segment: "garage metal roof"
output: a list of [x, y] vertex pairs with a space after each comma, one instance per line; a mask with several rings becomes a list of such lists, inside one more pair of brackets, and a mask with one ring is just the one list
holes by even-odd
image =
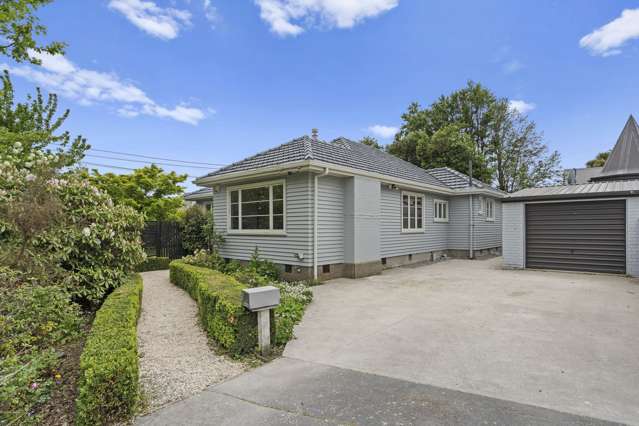
[[607, 181], [576, 185], [568, 185], [537, 188], [530, 188], [518, 191], [502, 199], [503, 202], [527, 201], [541, 200], [562, 199], [593, 198], [623, 196], [639, 196], [639, 180], [628, 180], [624, 181]]

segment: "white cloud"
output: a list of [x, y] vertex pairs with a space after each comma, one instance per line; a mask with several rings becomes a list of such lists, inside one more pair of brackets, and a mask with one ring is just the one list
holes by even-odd
[[376, 136], [381, 138], [386, 139], [393, 137], [399, 130], [397, 127], [378, 125], [368, 126], [368, 131]]
[[367, 18], [374, 17], [395, 8], [400, 0], [254, 0], [260, 9], [260, 17], [269, 24], [272, 31], [281, 36], [294, 36], [302, 33], [305, 29], [303, 25], [308, 26], [318, 22], [327, 27], [350, 28]]
[[502, 67], [505, 73], [507, 74], [511, 74], [523, 69], [524, 65], [518, 60], [517, 59], [513, 59], [503, 64]]
[[115, 103], [120, 105], [117, 110], [118, 114], [127, 117], [134, 117], [142, 114], [152, 116], [169, 118], [182, 122], [194, 125], [206, 117], [206, 113], [199, 109], [181, 104], [173, 108], [169, 108], [159, 105], [154, 101], [142, 90], [133, 84], [123, 81], [115, 74], [91, 70], [78, 67], [63, 56], [53, 56], [46, 54], [31, 53], [42, 61], [42, 66], [38, 68], [24, 65], [13, 67], [4, 64], [0, 67], [9, 70], [12, 74], [20, 76], [59, 94], [76, 101], [83, 105], [90, 105], [98, 103]]
[[203, 0], [203, 6], [205, 18], [210, 22], [210, 24], [214, 26], [218, 21], [219, 20], [219, 16], [217, 10], [217, 8], [213, 5], [211, 0]]
[[510, 99], [509, 104], [510, 109], [518, 112], [521, 114], [526, 114], [536, 108], [536, 105], [533, 103], [529, 103], [525, 101], [521, 100], [511, 100]]
[[625, 43], [630, 40], [639, 38], [639, 9], [625, 9], [619, 17], [597, 29], [582, 38], [579, 43], [581, 47], [590, 50], [592, 54], [606, 57], [621, 53], [621, 46]]
[[188, 11], [172, 8], [162, 8], [152, 1], [148, 0], [110, 0], [108, 7], [121, 13], [133, 24], [140, 29], [153, 36], [167, 40], [176, 38], [182, 28], [191, 24], [191, 15]]

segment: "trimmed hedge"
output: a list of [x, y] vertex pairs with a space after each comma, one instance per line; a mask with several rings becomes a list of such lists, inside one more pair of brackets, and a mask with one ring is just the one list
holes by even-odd
[[149, 256], [145, 261], [139, 264], [135, 268], [136, 272], [143, 272], [169, 269], [169, 265], [171, 261], [168, 257], [163, 257]]
[[132, 415], [138, 400], [138, 376], [139, 372], [136, 328], [140, 310], [143, 285], [141, 276], [134, 273], [126, 283], [112, 292], [97, 312], [80, 360], [80, 376], [76, 406], [76, 424], [84, 425], [108, 424], [126, 419]]
[[[197, 303], [201, 322], [208, 335], [231, 354], [235, 356], [253, 352], [257, 345], [257, 314], [246, 310], [242, 305], [242, 290], [247, 287], [241, 284], [233, 277], [211, 269], [190, 265], [180, 261], [173, 261], [170, 265], [170, 278], [171, 282], [187, 291]], [[271, 342], [274, 342], [275, 330], [275, 322], [273, 312], [271, 310]]]

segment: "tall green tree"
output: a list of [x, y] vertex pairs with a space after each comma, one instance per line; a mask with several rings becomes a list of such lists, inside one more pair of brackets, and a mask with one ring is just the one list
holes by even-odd
[[557, 151], [550, 152], [543, 142], [543, 135], [536, 129], [536, 124], [523, 115], [509, 107], [507, 99], [499, 99], [493, 107], [492, 120], [490, 124], [491, 144], [491, 157], [494, 170], [494, 179], [499, 189], [508, 192], [514, 192], [526, 188], [560, 183], [562, 178], [562, 170], [560, 164], [560, 155]]
[[385, 148], [381, 145], [380, 145], [377, 139], [373, 137], [369, 136], [364, 136], [359, 142], [365, 145], [381, 150]]
[[47, 35], [47, 28], [40, 23], [38, 18], [35, 14], [38, 9], [52, 2], [52, 0], [1, 0], [0, 5], [0, 54], [10, 57], [18, 62], [30, 62], [34, 64], [40, 64], [40, 60], [33, 53], [47, 53], [52, 55], [63, 54], [66, 46], [64, 43], [55, 41], [48, 44], [39, 44], [35, 38]]
[[593, 167], [603, 167], [609, 156], [611, 152], [612, 151], [604, 151], [606, 152], [602, 152], [598, 153], [594, 159], [590, 160], [586, 163], [586, 166], [590, 168]]
[[[426, 169], [444, 167], [449, 167], [462, 172], [469, 173], [469, 160], [472, 160], [473, 166], [473, 176], [483, 178], [489, 178], [489, 170], [486, 166], [485, 159], [477, 150], [470, 136], [461, 130], [459, 126], [455, 124], [450, 124], [436, 131], [432, 136], [428, 136], [423, 132], [414, 132], [413, 136], [417, 138], [416, 145], [416, 154], [420, 162], [420, 166]], [[487, 176], [476, 173], [477, 169], [481, 173], [487, 174]]]
[[116, 174], [112, 173], [100, 174], [97, 170], [93, 170], [91, 178], [96, 185], [110, 195], [116, 204], [129, 206], [144, 214], [147, 220], [152, 221], [175, 220], [178, 216], [178, 211], [182, 208], [184, 203], [182, 195], [185, 189], [179, 184], [187, 180], [187, 174], [180, 175], [173, 172], [166, 172], [161, 168], [155, 165], [152, 165], [137, 169], [130, 174]]
[[402, 115], [403, 123], [394, 141], [388, 148], [388, 152], [422, 167], [446, 166], [468, 173], [468, 161], [473, 160], [473, 177], [497, 186], [503, 191], [513, 191], [522, 188], [556, 182], [560, 176], [558, 152], [549, 152], [534, 122], [510, 108], [507, 99], [499, 99], [491, 92], [480, 84], [471, 81], [463, 88], [440, 98], [429, 107], [422, 109], [418, 103], [410, 104], [406, 113]]

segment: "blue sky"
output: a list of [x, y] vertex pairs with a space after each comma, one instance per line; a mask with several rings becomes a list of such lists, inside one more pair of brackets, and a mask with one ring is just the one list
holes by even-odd
[[[56, 0], [39, 13], [52, 38], [68, 42], [66, 58], [46, 59], [44, 68], [5, 63], [11, 68], [19, 96], [32, 91], [35, 84], [62, 94], [61, 106], [72, 109], [67, 128], [86, 137], [95, 148], [186, 160], [225, 164], [307, 133], [316, 126], [324, 140], [340, 136], [352, 138], [373, 134], [370, 128], [399, 127], [401, 115], [412, 100], [427, 105], [443, 94], [461, 87], [470, 79], [480, 82], [500, 96], [516, 100], [537, 123], [549, 147], [560, 151], [565, 167], [579, 167], [598, 152], [612, 147], [629, 114], [639, 114], [639, 1], [545, 1], [313, 0]], [[133, 167], [143, 164], [94, 158], [92, 162]], [[176, 169], [193, 175], [204, 174], [204, 169]], [[383, 144], [392, 141], [378, 135]]]

